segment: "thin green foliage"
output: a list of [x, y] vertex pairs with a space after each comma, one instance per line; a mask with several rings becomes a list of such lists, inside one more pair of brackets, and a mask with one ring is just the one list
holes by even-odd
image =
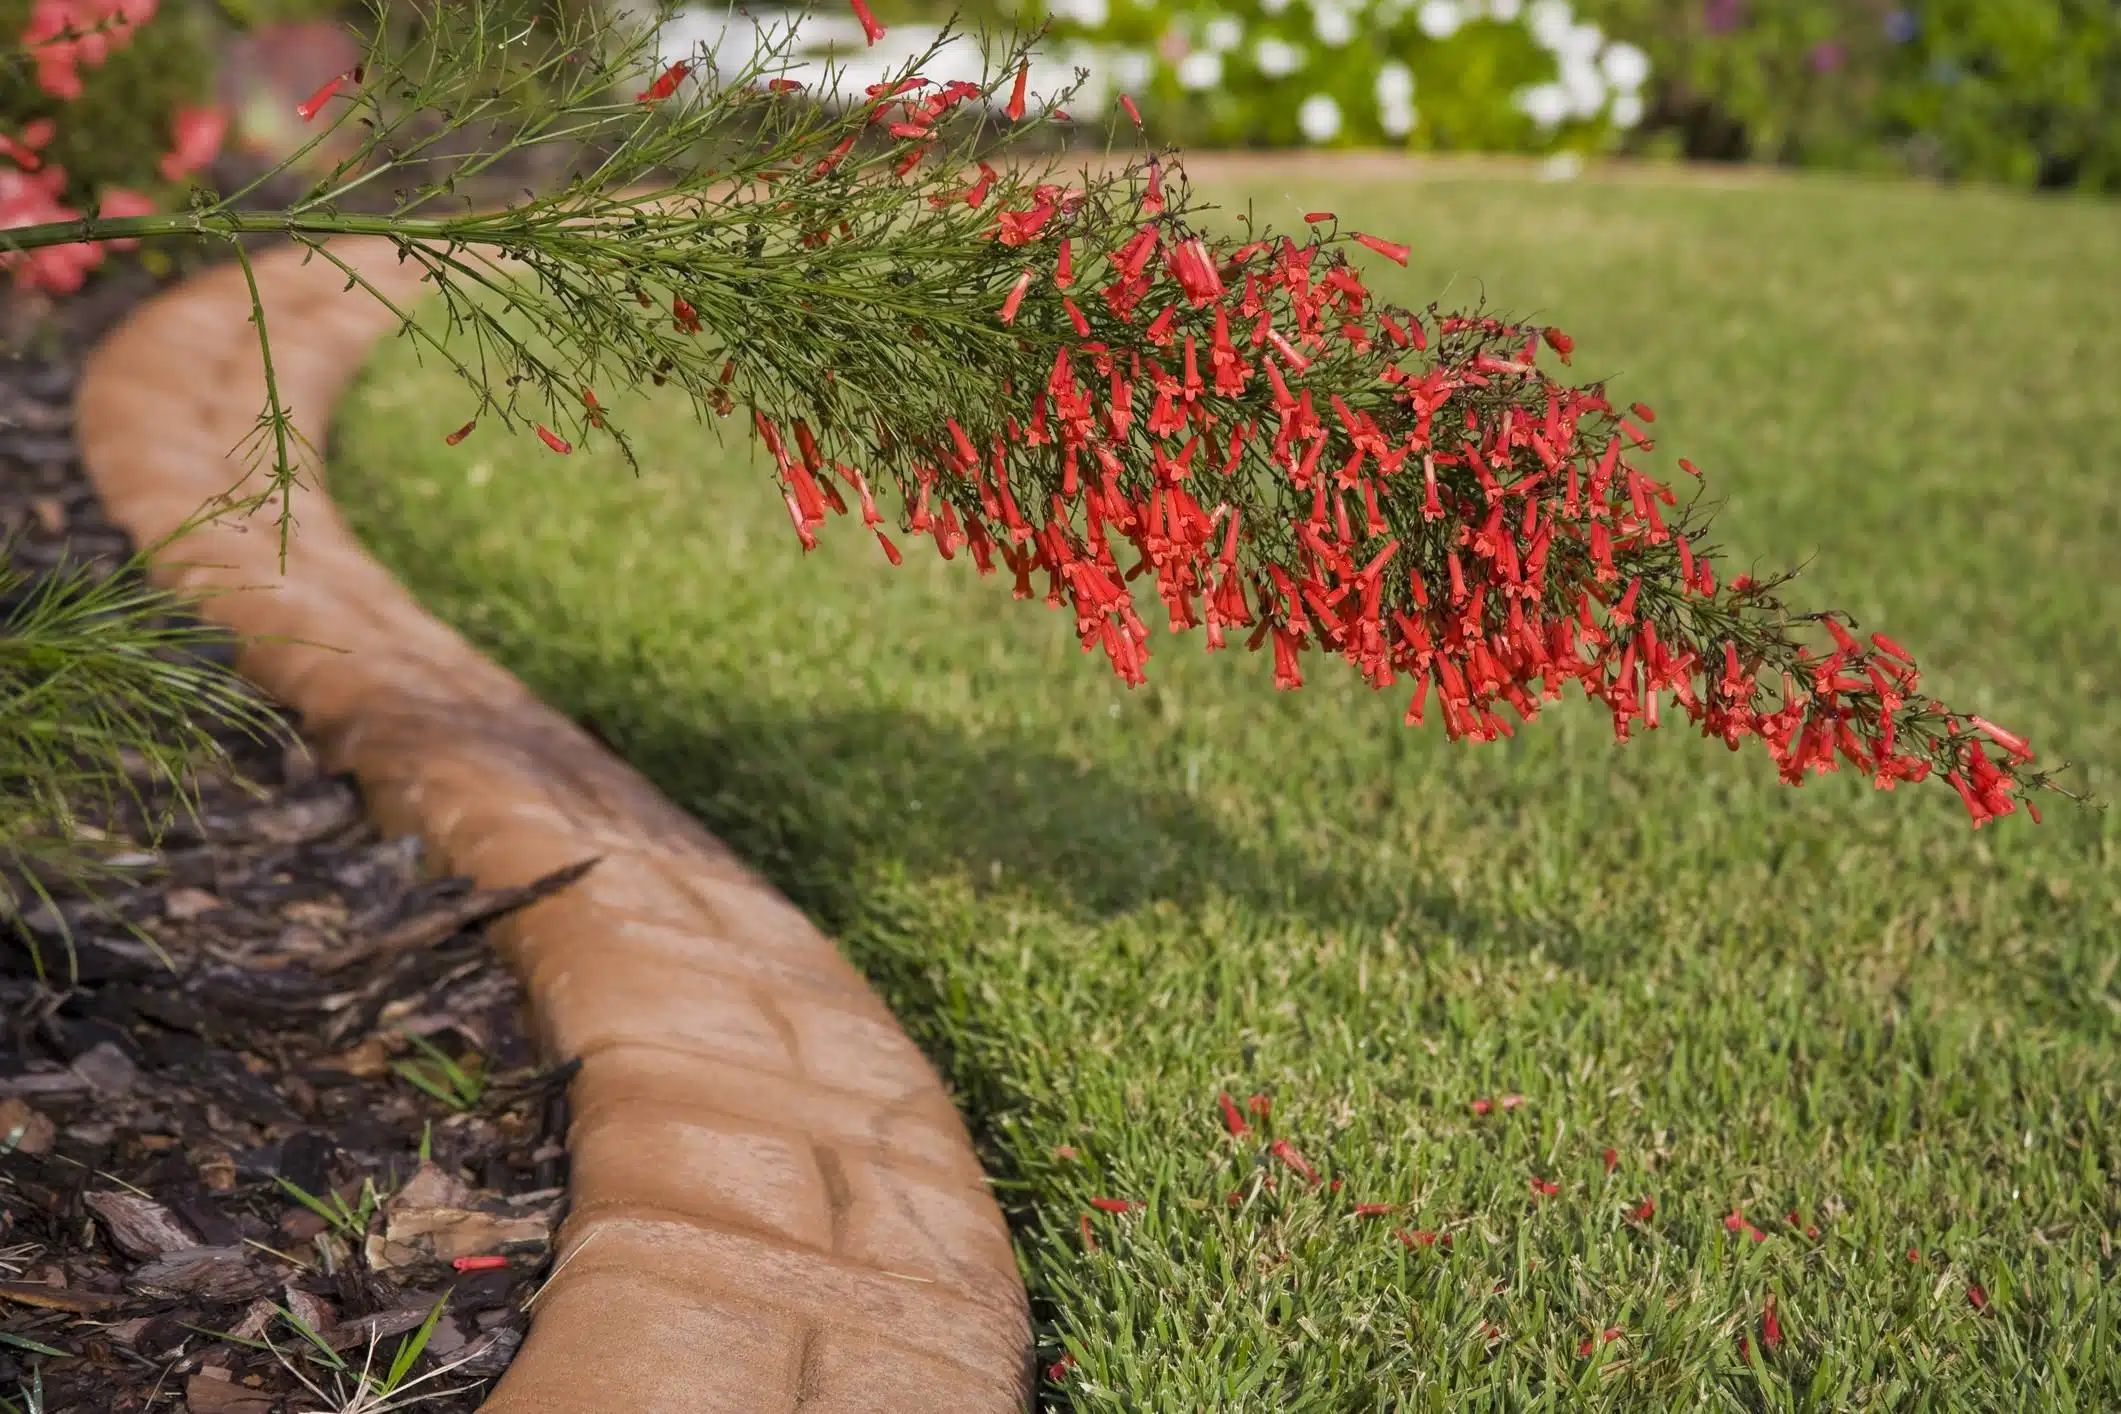
[[396, 1062], [393, 1069], [406, 1082], [456, 1111], [465, 1112], [475, 1108], [485, 1093], [488, 1075], [483, 1058], [469, 1052], [463, 1061], [453, 1058], [422, 1036], [407, 1033], [406, 1038], [424, 1056], [424, 1062], [408, 1060]]
[[[227, 762], [221, 732], [272, 740], [286, 730], [254, 692], [201, 652], [229, 641], [227, 631], [190, 617], [191, 602], [145, 583], [147, 561], [177, 538], [173, 536], [109, 575], [81, 562], [65, 561], [33, 582], [0, 555], [0, 911], [17, 912], [34, 900], [51, 905], [54, 887], [92, 887], [137, 872], [112, 858], [127, 850], [152, 849], [173, 822], [196, 814], [198, 776]], [[140, 824], [143, 839], [99, 840], [83, 830], [79, 815], [90, 806], [107, 816], [129, 815]], [[41, 975], [50, 969], [31, 936], [22, 930]], [[179, 536], [211, 517], [211, 513], [188, 521]], [[70, 978], [73, 960], [69, 931], [66, 970]]]
[[327, 1191], [321, 1198], [283, 1176], [276, 1175], [277, 1184], [293, 1198], [325, 1221], [333, 1231], [349, 1241], [357, 1242], [363, 1239], [372, 1220], [380, 1208], [383, 1197], [371, 1179], [363, 1179], [357, 1198], [351, 1203], [334, 1191]]

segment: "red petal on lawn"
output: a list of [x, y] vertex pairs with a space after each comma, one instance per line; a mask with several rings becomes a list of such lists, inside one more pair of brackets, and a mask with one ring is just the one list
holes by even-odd
[[1656, 1204], [1653, 1197], [1645, 1196], [1638, 1205], [1628, 1211], [1626, 1215], [1630, 1220], [1640, 1222], [1647, 1221], [1654, 1216], [1656, 1209]]
[[1395, 1236], [1402, 1244], [1410, 1249], [1433, 1246], [1438, 1240], [1438, 1233], [1428, 1230], [1412, 1231], [1401, 1229], [1395, 1232]]
[[1264, 1094], [1254, 1094], [1247, 1099], [1247, 1107], [1251, 1114], [1260, 1118], [1265, 1118], [1269, 1116], [1271, 1111], [1271, 1098]]
[[1315, 1170], [1295, 1148], [1288, 1141], [1277, 1139], [1269, 1147], [1268, 1151], [1313, 1185], [1318, 1184], [1319, 1178]]
[[1048, 1366], [1046, 1371], [1047, 1379], [1059, 1383], [1074, 1366], [1072, 1354], [1064, 1354], [1061, 1358]]
[[1518, 1094], [1513, 1094], [1504, 1096], [1501, 1102], [1502, 1108], [1506, 1111], [1513, 1110], [1525, 1103], [1525, 1097]]
[[1098, 1211], [1110, 1214], [1123, 1214], [1131, 1211], [1139, 1205], [1129, 1200], [1105, 1197], [1093, 1197], [1090, 1201], [1091, 1206]]
[[1559, 1183], [1534, 1176], [1529, 1179], [1530, 1188], [1535, 1195], [1550, 1196], [1559, 1192]]
[[1480, 1098], [1471, 1102], [1471, 1109], [1474, 1114], [1483, 1116], [1491, 1112], [1494, 1108], [1492, 1100]]
[[1772, 1292], [1764, 1298], [1761, 1328], [1762, 1347], [1770, 1352], [1780, 1347], [1783, 1337], [1776, 1311], [1777, 1298]]
[[1605, 1172], [1609, 1174], [1616, 1170], [1619, 1157], [1618, 1152], [1615, 1148], [1609, 1147], [1602, 1151], [1602, 1160]]
[[1967, 1296], [1970, 1303], [1976, 1310], [1984, 1309], [1988, 1303], [1988, 1298], [1983, 1288], [1978, 1283], [1967, 1287]]
[[866, 37], [866, 43], [872, 45], [886, 33], [885, 27], [877, 21], [865, 0], [850, 0], [852, 10], [862, 26]]
[[1398, 1205], [1390, 1203], [1361, 1203], [1355, 1205], [1353, 1211], [1359, 1217], [1375, 1216], [1392, 1213], [1397, 1210]]
[[1723, 1220], [1726, 1230], [1732, 1232], [1738, 1232], [1742, 1230], [1748, 1225], [1741, 1209], [1735, 1209]]
[[1098, 1251], [1098, 1246], [1091, 1228], [1091, 1221], [1088, 1214], [1082, 1214], [1079, 1219], [1079, 1232], [1087, 1251]]
[[1921, 1256], [1919, 1248], [1911, 1247], [1907, 1251], [1907, 1261], [1912, 1264], [1918, 1264], [1921, 1260]]
[[1226, 1092], [1218, 1092], [1218, 1101], [1227, 1131], [1234, 1137], [1242, 1137], [1249, 1133], [1250, 1127], [1243, 1118], [1232, 1096]]

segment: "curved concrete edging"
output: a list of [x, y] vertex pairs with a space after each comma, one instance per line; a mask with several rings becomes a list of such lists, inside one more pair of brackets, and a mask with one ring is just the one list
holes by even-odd
[[[584, 1061], [572, 1092], [572, 1211], [527, 1341], [485, 1408], [493, 1414], [951, 1411], [1020, 1410], [1032, 1388], [1028, 1310], [1009, 1235], [953, 1106], [926, 1060], [831, 941], [644, 780], [419, 606], [345, 531], [310, 468], [283, 577], [271, 517], [215, 521], [170, 548], [155, 566], [162, 583], [209, 595], [203, 612], [246, 637], [242, 673], [295, 710], [329, 770], [353, 772], [379, 825], [420, 835], [443, 866], [489, 887], [520, 885], [572, 861], [602, 857], [585, 879], [488, 930], [524, 981], [547, 1053]], [[228, 265], [140, 307], [92, 354], [77, 396], [77, 427], [86, 467], [112, 518], [142, 544], [154, 543], [244, 476], [241, 449], [266, 398], [243, 273]], [[333, 404], [394, 316], [329, 265], [288, 248], [254, 258], [281, 396], [312, 445], [322, 446]], [[347, 240], [333, 248], [395, 301], [418, 297], [418, 273], [380, 240]]]

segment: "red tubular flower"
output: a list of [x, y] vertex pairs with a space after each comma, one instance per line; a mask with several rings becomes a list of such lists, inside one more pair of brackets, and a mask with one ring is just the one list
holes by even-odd
[[885, 35], [887, 29], [877, 21], [865, 0], [850, 0], [851, 7], [865, 34], [866, 44], [871, 46]]
[[554, 452], [563, 455], [570, 454], [573, 446], [541, 423], [535, 429], [540, 439]]
[[647, 88], [636, 95], [636, 101], [640, 103], [654, 103], [673, 96], [682, 82], [691, 71], [690, 61], [679, 61], [668, 66]]
[[445, 436], [445, 445], [454, 446], [464, 441], [476, 427], [476, 419], [465, 423], [453, 432]]
[[1017, 122], [1023, 118], [1026, 107], [1026, 91], [1028, 79], [1028, 63], [1020, 65], [1015, 78], [1011, 96], [1004, 110], [1006, 115], [1011, 122]]
[[322, 108], [347, 80], [348, 75], [340, 74], [332, 78], [319, 87], [310, 97], [297, 106], [296, 112], [303, 122], [312, 121]]
[[1319, 1181], [1318, 1173], [1295, 1147], [1285, 1140], [1276, 1139], [1269, 1146], [1269, 1152], [1294, 1171], [1308, 1183], [1315, 1186]]
[[1139, 131], [1143, 126], [1143, 122], [1139, 111], [1134, 99], [1129, 94], [1121, 94], [1119, 101], [1123, 109]]
[[1022, 301], [1033, 279], [1033, 271], [1025, 270], [1019, 276], [1005, 300], [1000, 313], [1000, 321], [1006, 325], [1013, 324]]
[[1369, 249], [1402, 266], [1407, 266], [1410, 253], [1408, 246], [1363, 233], [1358, 233], [1353, 237], [1356, 241]]

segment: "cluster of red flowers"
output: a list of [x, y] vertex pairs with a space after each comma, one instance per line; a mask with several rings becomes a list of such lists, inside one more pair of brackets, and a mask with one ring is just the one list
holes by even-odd
[[[930, 536], [945, 559], [964, 546], [982, 573], [1006, 566], [1018, 593], [1072, 610], [1084, 649], [1101, 649], [1129, 685], [1142, 682], [1150, 636], [1127, 585], [1149, 575], [1176, 631], [1204, 626], [1211, 651], [1239, 632], [1250, 649], [1271, 645], [1277, 686], [1299, 687], [1308, 652], [1331, 651], [1380, 688], [1411, 679], [1408, 723], [1422, 722], [1432, 694], [1449, 736], [1485, 741], [1512, 733], [1503, 707], [1528, 721], [1571, 680], [1612, 711], [1616, 738], [1658, 723], [1665, 692], [1711, 737], [1760, 740], [1791, 784], [1849, 762], [1883, 788], [1938, 772], [1956, 788], [1977, 824], [2010, 811], [2042, 779], [2020, 770], [2033, 754], [2020, 737], [1921, 697], [1910, 657], [1883, 634], [1859, 644], [1833, 615], [1817, 615], [1834, 647], [1817, 657], [1767, 587], [1742, 577], [1722, 587], [1673, 491], [1640, 469], [1655, 414], [1640, 404], [1616, 409], [1601, 386], [1565, 387], [1540, 368], [1542, 345], [1567, 363], [1574, 344], [1564, 333], [1481, 315], [1414, 314], [1379, 305], [1344, 251], [1350, 241], [1404, 264], [1407, 248], [1371, 235], [1320, 236], [1332, 213], [1313, 213], [1310, 238], [1214, 239], [1189, 229], [1168, 203], [1160, 163], [1135, 173], [1134, 208], [1116, 234], [1084, 190], [1042, 183], [994, 214], [993, 241], [1021, 260], [994, 314], [1051, 357], [1042, 381], [992, 416], [970, 409], [936, 429], [889, 429], [913, 453], [900, 479], [911, 506], [901, 529]], [[846, 511], [832, 477], [851, 487], [894, 564], [899, 558], [861, 472], [823, 457], [808, 426], [782, 427], [760, 413], [756, 424], [781, 473], [792, 520], [807, 549], [828, 510]], [[997, 175], [986, 166], [954, 197], [980, 206]], [[916, 78], [880, 96], [884, 104], [926, 84]], [[1779, 679], [1778, 701], [1762, 703], [1763, 677]]]
[[[99, 67], [111, 53], [130, 42], [134, 28], [154, 17], [158, 0], [37, 0], [20, 41], [36, 65], [37, 82], [48, 95], [70, 103], [82, 95], [81, 66]], [[82, 213], [61, 200], [68, 172], [40, 155], [58, 133], [58, 124], [48, 117], [25, 123], [18, 132], [0, 135], [0, 155], [12, 165], [0, 168], [0, 230], [77, 220]], [[74, 293], [104, 257], [105, 246], [125, 250], [133, 241], [80, 242], [25, 251], [0, 251], [0, 269], [12, 269], [16, 284], [57, 294]], [[166, 181], [179, 182], [214, 159], [227, 130], [227, 115], [217, 107], [178, 109], [171, 121], [172, 148], [160, 159], [158, 170]], [[109, 186], [99, 194], [100, 215], [113, 218], [150, 214], [158, 206], [140, 192]]]

